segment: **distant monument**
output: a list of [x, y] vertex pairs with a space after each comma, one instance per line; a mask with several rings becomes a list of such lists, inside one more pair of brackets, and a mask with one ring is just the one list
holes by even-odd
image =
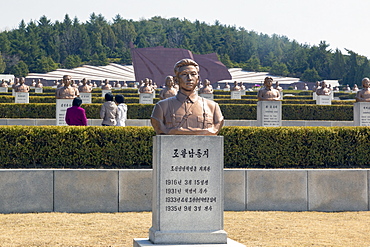
[[361, 90], [356, 93], [356, 98], [355, 96], [356, 102], [370, 102], [370, 79], [366, 77], [362, 79], [362, 90]]
[[92, 86], [88, 84], [88, 83], [86, 79], [87, 78], [83, 78], [81, 82], [79, 83], [81, 84], [78, 88], [78, 89], [80, 93], [80, 97], [82, 101], [82, 104], [91, 104], [92, 102]]
[[316, 90], [316, 94], [319, 95], [329, 95], [331, 94], [331, 90], [327, 85], [325, 81], [322, 81], [321, 83], [321, 87], [317, 89]]
[[35, 93], [43, 93], [43, 85], [41, 81], [41, 79], [38, 79], [36, 84], [35, 87]]
[[112, 88], [112, 86], [106, 78], [102, 84], [101, 89], [104, 90], [111, 90]]
[[259, 90], [258, 93], [257, 97], [259, 101], [279, 101], [280, 99], [280, 91], [276, 89], [273, 88], [272, 85], [273, 80], [272, 77], [266, 77], [264, 80], [264, 87]]
[[264, 127], [277, 127], [281, 126], [282, 112], [282, 107], [280, 99], [280, 94], [279, 90], [273, 88], [273, 78], [267, 76], [264, 80], [264, 87], [259, 90], [257, 96], [258, 100], [257, 105], [257, 125]]
[[23, 77], [21, 77], [19, 81], [19, 84], [15, 85], [14, 88], [15, 92], [19, 92], [28, 93], [30, 90], [29, 85], [28, 87], [25, 83], [25, 78]]
[[212, 100], [214, 99], [213, 90], [213, 88], [209, 80], [207, 79], [205, 79], [202, 83], [202, 88], [199, 89], [199, 94], [200, 92], [201, 97], [203, 97], [207, 99]]
[[59, 88], [56, 89], [56, 125], [60, 126], [61, 125], [68, 125], [65, 121], [65, 116], [66, 112], [69, 107], [72, 107], [72, 102], [74, 98], [79, 96], [79, 92], [77, 88], [71, 86], [72, 79], [70, 75], [64, 75], [62, 80], [63, 86]]
[[224, 91], [230, 91], [230, 84], [229, 86], [228, 82], [226, 82], [224, 87], [223, 88]]
[[25, 78], [23, 77], [19, 79], [19, 84], [14, 87], [15, 95], [15, 103], [29, 103], [29, 95], [30, 87], [25, 84]]
[[140, 96], [139, 103], [142, 104], [153, 104], [153, 100], [155, 92], [155, 91], [152, 85], [151, 86], [151, 81], [149, 78], [145, 78], [140, 88], [139, 89]]
[[162, 100], [171, 97], [175, 96], [177, 93], [177, 89], [174, 88], [174, 81], [172, 76], [168, 76], [166, 77], [165, 88], [160, 91], [159, 98]]
[[57, 89], [56, 90], [56, 99], [72, 99], [79, 96], [79, 92], [77, 88], [71, 86], [71, 76], [69, 75], [64, 75], [62, 81], [63, 86]]
[[8, 92], [8, 84], [7, 83], [3, 78], [2, 81], [0, 85], [0, 92]]
[[82, 85], [78, 87], [79, 92], [82, 93], [91, 93], [92, 91], [92, 86], [91, 86], [87, 84], [87, 81], [84, 77], [81, 82]]
[[238, 82], [236, 81], [234, 81], [234, 83], [232, 87], [231, 88], [231, 99], [241, 99], [241, 95], [242, 95], [241, 89]]
[[321, 105], [331, 105], [332, 93], [331, 89], [328, 87], [325, 81], [322, 81], [321, 83], [321, 87], [316, 90], [316, 104]]
[[366, 77], [362, 79], [362, 89], [356, 93], [356, 103], [354, 103], [354, 125], [357, 126], [370, 126], [370, 79]]

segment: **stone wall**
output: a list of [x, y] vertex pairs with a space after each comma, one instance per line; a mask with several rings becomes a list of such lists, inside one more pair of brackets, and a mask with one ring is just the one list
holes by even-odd
[[[112, 170], [98, 169], [94, 170], [54, 169], [0, 169], [0, 213], [58, 212], [74, 212], [78, 213], [103, 212], [151, 211], [152, 199], [152, 169]], [[370, 169], [310, 169], [225, 169], [225, 210], [229, 211], [260, 210], [299, 211], [369, 211], [370, 199], [369, 187], [370, 181]]]

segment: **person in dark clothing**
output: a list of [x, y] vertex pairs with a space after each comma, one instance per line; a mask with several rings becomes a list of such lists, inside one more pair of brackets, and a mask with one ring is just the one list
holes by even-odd
[[82, 103], [82, 99], [78, 97], [74, 98], [72, 103], [72, 107], [68, 108], [66, 113], [65, 120], [68, 125], [81, 126], [87, 126], [87, 120], [85, 112], [85, 109], [84, 109], [80, 107]]

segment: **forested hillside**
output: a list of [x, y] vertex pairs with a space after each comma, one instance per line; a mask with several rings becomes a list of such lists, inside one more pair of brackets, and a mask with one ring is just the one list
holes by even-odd
[[26, 23], [22, 21], [17, 29], [0, 32], [0, 73], [11, 73], [17, 76], [24, 76], [31, 72], [44, 73], [60, 68], [74, 68], [83, 64], [98, 65], [105, 65], [111, 62], [131, 65], [130, 44], [138, 48], [158, 46], [187, 49], [197, 54], [203, 54], [216, 52], [223, 63], [228, 67], [240, 67], [250, 71], [268, 71], [272, 74], [286, 76], [299, 77], [304, 81], [314, 81], [322, 79], [339, 79], [342, 84], [360, 84], [363, 77], [370, 76], [370, 69], [369, 60], [353, 51], [348, 51], [348, 55], [344, 55], [338, 50], [330, 50], [329, 45], [324, 40], [318, 45], [311, 46], [306, 44], [301, 44], [284, 36], [268, 35], [247, 30], [243, 27], [227, 26], [216, 21], [213, 25], [198, 21], [192, 22], [188, 20], [175, 18], [168, 19], [157, 17], [136, 21], [123, 19], [119, 14], [111, 21], [106, 20], [102, 15], [97, 15], [93, 13], [87, 23], [81, 23], [77, 18], [71, 19], [67, 14], [62, 22], [57, 21], [53, 22], [44, 15], [37, 21]]

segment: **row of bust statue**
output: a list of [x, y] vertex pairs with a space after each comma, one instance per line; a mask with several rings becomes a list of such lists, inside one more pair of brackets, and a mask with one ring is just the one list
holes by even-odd
[[[9, 82], [9, 84], [3, 79], [0, 85], [0, 87], [9, 87], [9, 86], [16, 92], [28, 92], [30, 91], [30, 87], [29, 86], [25, 84], [25, 78], [23, 77], [19, 78], [15, 78], [15, 82]], [[37, 83], [36, 82], [32, 85], [33, 87], [42, 88], [43, 86], [40, 79], [39, 79]]]
[[328, 85], [325, 81], [317, 81], [314, 87], [313, 88], [313, 92], [317, 93], [315, 94], [318, 95], [331, 95], [332, 92], [331, 87], [332, 86]]

